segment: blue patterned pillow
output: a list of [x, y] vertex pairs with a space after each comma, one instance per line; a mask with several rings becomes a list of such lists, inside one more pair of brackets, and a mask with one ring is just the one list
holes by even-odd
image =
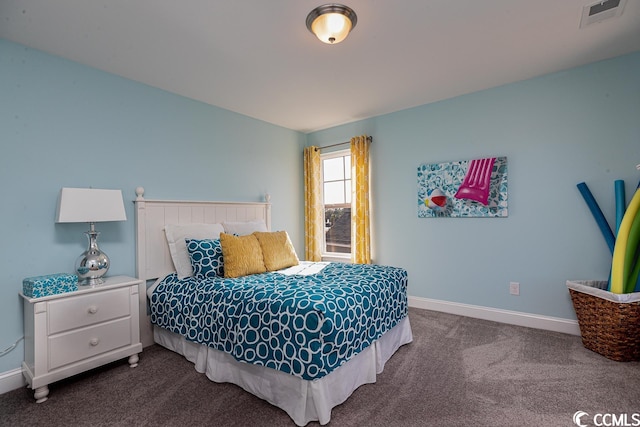
[[200, 280], [205, 278], [220, 277], [224, 277], [222, 249], [219, 239], [205, 239], [201, 240], [193, 239], [185, 239], [186, 244], [195, 278]]

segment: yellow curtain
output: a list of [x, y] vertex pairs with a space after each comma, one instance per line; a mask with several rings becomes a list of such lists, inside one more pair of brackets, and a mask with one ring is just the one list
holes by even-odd
[[351, 149], [352, 181], [352, 204], [351, 213], [352, 217], [351, 226], [351, 259], [353, 263], [368, 264], [371, 262], [370, 232], [370, 199], [369, 195], [370, 191], [369, 176], [370, 172], [369, 153], [370, 140], [365, 135], [352, 138], [350, 142]]
[[321, 167], [320, 152], [318, 148], [314, 146], [304, 148], [304, 169], [305, 191], [305, 259], [308, 261], [321, 261], [323, 224], [323, 208], [321, 196]]

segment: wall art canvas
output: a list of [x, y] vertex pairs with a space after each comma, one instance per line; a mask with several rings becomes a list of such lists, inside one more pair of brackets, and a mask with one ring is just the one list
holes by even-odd
[[508, 217], [508, 190], [507, 157], [491, 157], [471, 160], [429, 164], [422, 164], [417, 169], [418, 213], [418, 218], [441, 217]]

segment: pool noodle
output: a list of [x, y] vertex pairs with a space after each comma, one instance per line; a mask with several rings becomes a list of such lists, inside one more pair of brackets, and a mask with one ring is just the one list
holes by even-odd
[[577, 186], [598, 225], [609, 248], [611, 253], [614, 253], [615, 238], [611, 229], [608, 223], [586, 183], [583, 182], [576, 185]]
[[[630, 291], [628, 292], [640, 292], [640, 259], [637, 259], [636, 262], [635, 267], [630, 276], [629, 283], [629, 287]], [[633, 285], [635, 282], [635, 286]]]
[[[624, 182], [623, 180], [616, 180], [614, 183], [616, 210], [616, 222], [615, 235], [617, 236], [619, 229], [626, 207], [626, 200]], [[607, 291], [611, 291], [611, 269], [610, 271], [609, 278], [607, 284]]]
[[[639, 253], [639, 258], [637, 259], [635, 268], [633, 274], [635, 274], [637, 278], [636, 281], [634, 292], [640, 292], [640, 255]], [[637, 186], [637, 189], [640, 189], [640, 180]]]
[[[636, 282], [634, 292], [640, 292], [640, 252], [639, 254], [639, 258], [637, 259], [635, 268], [633, 273], [632, 274], [636, 276]], [[637, 189], [640, 189], [640, 180], [637, 187]]]
[[640, 242], [640, 210], [634, 218], [630, 231], [625, 256], [625, 263], [624, 267], [625, 271], [625, 293], [629, 293], [634, 292], [638, 282], [638, 276], [640, 273], [640, 261], [637, 255], [639, 247], [638, 243]]
[[637, 189], [623, 217], [616, 241], [613, 253], [611, 276], [611, 292], [619, 294], [624, 293], [625, 287], [625, 280], [628, 276], [629, 266], [625, 273], [625, 263], [627, 244], [629, 240], [629, 234], [635, 218], [640, 208], [640, 190]]
[[626, 206], [624, 180], [616, 180], [614, 183], [615, 192], [616, 212], [616, 227], [615, 234], [617, 235], [621, 223], [623, 218]]

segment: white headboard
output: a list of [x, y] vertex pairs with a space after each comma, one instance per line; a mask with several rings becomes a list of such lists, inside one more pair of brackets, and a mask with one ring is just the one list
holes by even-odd
[[199, 201], [151, 200], [144, 199], [144, 188], [138, 187], [136, 191], [135, 209], [136, 243], [136, 276], [143, 281], [140, 289], [141, 339], [144, 346], [153, 344], [152, 329], [147, 315], [146, 294], [147, 281], [155, 280], [175, 271], [164, 232], [165, 224], [218, 223], [236, 221], [250, 221], [260, 219], [264, 220], [268, 230], [271, 230], [271, 205], [269, 195], [265, 195], [265, 202], [233, 202]]

